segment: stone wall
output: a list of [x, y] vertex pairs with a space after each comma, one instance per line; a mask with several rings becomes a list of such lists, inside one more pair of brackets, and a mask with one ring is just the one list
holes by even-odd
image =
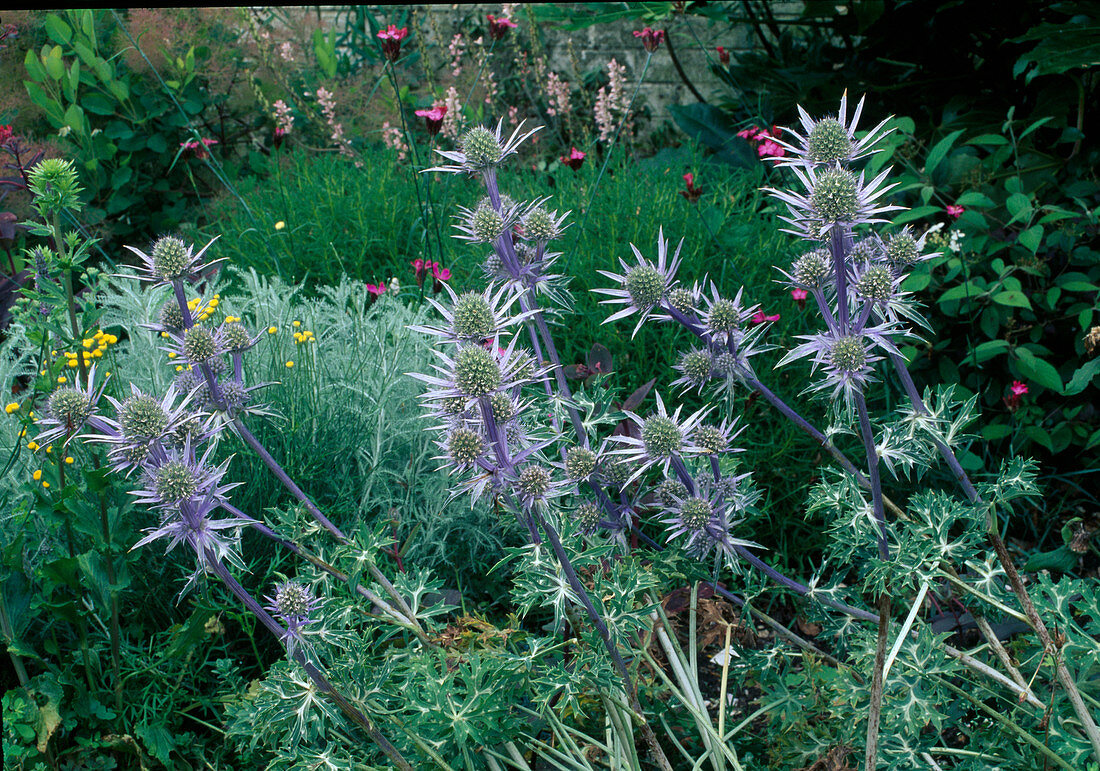
[[[646, 53], [632, 32], [643, 25], [633, 19], [615, 19], [573, 31], [561, 29], [554, 23], [539, 24], [540, 48], [545, 54], [549, 68], [570, 82], [576, 82], [577, 75], [604, 69], [611, 58], [626, 66], [626, 77], [632, 88], [644, 64]], [[717, 61], [716, 46], [722, 46], [734, 56], [759, 45], [752, 25], [710, 22], [699, 16], [677, 16], [662, 25], [670, 37], [681, 66], [698, 91], [708, 100], [728, 89], [710, 70], [709, 61]], [[445, 56], [448, 43], [455, 32], [470, 29], [474, 20], [484, 24], [485, 14], [502, 15], [502, 6], [498, 4], [439, 4], [416, 6], [397, 6], [379, 10], [379, 18], [399, 19], [400, 11], [411, 10], [427, 44]], [[697, 101], [676, 70], [667, 45], [662, 45], [653, 58], [639, 97], [641, 104], [648, 105], [657, 124], [668, 115], [669, 104], [687, 104]], [[794, 19], [802, 12], [803, 2], [788, 0], [772, 0], [771, 10], [778, 20]], [[523, 4], [513, 4], [509, 9], [520, 24], [526, 28], [530, 9]], [[595, 3], [560, 3], [555, 6], [566, 11], [575, 8], [581, 14], [590, 13]], [[322, 10], [323, 17], [333, 19], [336, 8], [328, 7]], [[607, 3], [609, 11], [619, 8], [618, 4]], [[732, 10], [739, 10], [740, 5], [730, 4]]]

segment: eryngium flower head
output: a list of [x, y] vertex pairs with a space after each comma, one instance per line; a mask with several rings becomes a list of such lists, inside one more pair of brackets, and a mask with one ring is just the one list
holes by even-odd
[[196, 254], [192, 245], [186, 245], [181, 239], [167, 235], [154, 243], [151, 256], [131, 246], [124, 247], [140, 257], [142, 264], [137, 267], [143, 275], [136, 276], [140, 280], [153, 281], [155, 285], [169, 284], [177, 281], [188, 280], [218, 263], [221, 259], [203, 263], [203, 255], [217, 238], [213, 239]]
[[662, 505], [667, 507], [671, 505], [674, 499], [687, 497], [689, 493], [688, 488], [678, 479], [674, 477], [665, 479], [656, 487], [655, 494], [657, 499]]
[[805, 193], [791, 192], [774, 188], [763, 188], [787, 206], [790, 216], [779, 218], [790, 225], [785, 232], [816, 242], [838, 225], [849, 226], [888, 221], [878, 215], [904, 207], [890, 205], [877, 205], [878, 199], [898, 184], [881, 185], [890, 173], [889, 167], [868, 183], [861, 172], [858, 176], [837, 164], [821, 168], [793, 166], [793, 171], [805, 189]]
[[661, 396], [656, 394], [657, 411], [645, 419], [634, 413], [626, 410], [626, 415], [635, 425], [640, 436], [614, 436], [610, 439], [626, 446], [613, 452], [629, 462], [639, 464], [627, 482], [636, 478], [653, 466], [661, 466], [666, 475], [672, 458], [696, 452], [696, 448], [684, 439], [693, 432], [704, 416], [706, 409], [701, 409], [685, 419], [680, 418], [681, 405], [672, 415], [668, 414]]
[[794, 261], [790, 273], [786, 274], [793, 285], [799, 288], [810, 289], [821, 288], [833, 282], [833, 274], [832, 259], [830, 253], [827, 249], [816, 249], [802, 255]]
[[468, 292], [459, 295], [452, 290], [449, 284], [442, 284], [452, 301], [447, 305], [429, 297], [428, 300], [443, 317], [446, 322], [442, 325], [415, 325], [408, 327], [415, 331], [439, 337], [448, 342], [457, 343], [478, 343], [495, 338], [503, 333], [506, 328], [529, 317], [529, 313], [514, 314], [509, 311], [518, 296], [509, 293], [507, 287], [502, 286], [494, 292], [491, 286], [480, 293]]
[[198, 473], [182, 460], [174, 459], [166, 462], [151, 472], [153, 481], [153, 488], [158, 499], [165, 504], [172, 504], [189, 499], [194, 495], [199, 485]]
[[699, 303], [700, 298], [700, 294], [697, 288], [678, 287], [674, 287], [667, 294], [667, 302], [669, 307], [681, 313], [686, 315], [694, 313]]
[[687, 491], [683, 494], [670, 496], [665, 505], [665, 511], [671, 516], [662, 521], [669, 526], [668, 540], [682, 538], [681, 547], [690, 555], [701, 560], [715, 548], [728, 555], [732, 553], [735, 546], [756, 546], [751, 542], [733, 538], [729, 529], [738, 522], [731, 520], [731, 513], [737, 513], [741, 510], [734, 506], [717, 491], [715, 485], [708, 480], [697, 484], [695, 492]]
[[303, 631], [306, 626], [316, 621], [313, 615], [321, 603], [307, 585], [292, 581], [277, 583], [274, 596], [264, 596], [268, 603], [267, 608], [286, 628], [282, 636], [289, 655], [293, 656], [296, 646], [304, 642]]
[[238, 353], [245, 351], [254, 346], [259, 339], [259, 336], [252, 337], [245, 326], [238, 321], [227, 323], [222, 326], [222, 339], [225, 349], [231, 352]]
[[521, 224], [523, 238], [543, 244], [561, 237], [563, 229], [563, 224], [569, 212], [563, 214], [559, 216], [556, 210], [551, 212], [539, 205], [529, 211], [523, 219]]
[[597, 456], [593, 451], [585, 447], [576, 446], [571, 448], [567, 453], [564, 462], [564, 468], [567, 478], [574, 481], [584, 481], [595, 471], [597, 463]]
[[502, 380], [501, 366], [491, 352], [481, 345], [466, 345], [459, 349], [455, 357], [454, 375], [456, 388], [461, 394], [472, 397], [478, 397], [488, 395], [500, 387]]
[[170, 450], [152, 464], [144, 467], [144, 488], [130, 492], [136, 496], [136, 502], [156, 508], [173, 508], [187, 513], [206, 500], [225, 501], [225, 493], [241, 484], [219, 485], [226, 472], [230, 458], [217, 466], [210, 465], [210, 457], [215, 448], [211, 443], [200, 458], [196, 456], [194, 445], [188, 439], [182, 448]]
[[700, 390], [710, 380], [714, 367], [714, 359], [709, 349], [697, 349], [693, 348], [681, 355], [680, 360], [673, 368], [681, 373], [680, 377], [672, 382], [672, 386], [683, 385], [685, 391], [695, 388]]
[[225, 351], [225, 346], [220, 334], [213, 332], [202, 326], [193, 326], [184, 331], [179, 346], [179, 350], [188, 362], [194, 365], [202, 365]]
[[487, 447], [485, 442], [481, 435], [468, 428], [461, 427], [453, 429], [447, 437], [443, 448], [447, 454], [445, 459], [453, 466], [458, 469], [468, 468], [476, 464], [485, 454]]
[[885, 242], [885, 259], [896, 271], [900, 272], [908, 269], [918, 262], [934, 257], [935, 254], [922, 254], [925, 244], [926, 233], [919, 238], [914, 237], [908, 225], [903, 229], [893, 234]]
[[584, 502], [573, 513], [573, 518], [577, 523], [579, 531], [584, 534], [590, 534], [597, 530], [603, 517], [604, 513], [600, 507], [593, 503], [589, 502]]
[[737, 429], [737, 419], [732, 421], [724, 420], [719, 425], [707, 424], [700, 424], [691, 437], [693, 446], [703, 453], [708, 454], [716, 454], [740, 451], [732, 446], [733, 441], [744, 429]]
[[597, 288], [592, 292], [607, 295], [612, 299], [602, 300], [600, 304], [626, 304], [625, 308], [609, 316], [603, 323], [609, 323], [638, 312], [640, 316], [632, 335], [636, 335], [642, 324], [660, 304], [673, 284], [680, 261], [681, 241], [671, 259], [668, 258], [668, 241], [663, 237], [663, 226], [658, 233], [658, 256], [656, 264], [644, 258], [635, 245], [629, 244], [637, 260], [637, 265], [631, 266], [619, 258], [623, 273], [617, 274], [600, 270], [600, 274], [618, 283], [620, 288], [609, 289]]
[[162, 305], [158, 314], [159, 324], [166, 329], [172, 331], [180, 331], [183, 327], [183, 317], [178, 303], [174, 298], [167, 301]]
[[117, 413], [117, 419], [125, 436], [135, 439], [149, 439], [161, 436], [168, 426], [169, 417], [163, 404], [154, 397], [138, 392], [121, 403]]
[[453, 357], [439, 350], [432, 350], [442, 364], [434, 364], [433, 369], [439, 374], [433, 375], [416, 372], [408, 373], [413, 377], [427, 383], [430, 389], [420, 397], [430, 403], [462, 397], [469, 407], [472, 400], [527, 383], [541, 380], [545, 371], [534, 366], [532, 360], [524, 351], [516, 349], [518, 337], [514, 335], [507, 348], [499, 348], [497, 338], [480, 345], [472, 343], [459, 346]]
[[711, 281], [711, 297], [706, 297], [707, 307], [703, 315], [704, 326], [712, 342], [723, 346], [731, 341], [738, 344], [744, 336], [742, 330], [744, 325], [751, 317], [757, 306], [747, 308], [742, 305], [743, 286], [732, 300], [721, 297], [715, 284]]
[[807, 341], [792, 349], [779, 363], [780, 366], [807, 356], [812, 356], [812, 371], [816, 373], [820, 368], [824, 373], [824, 378], [806, 389], [812, 391], [831, 389], [833, 399], [842, 394], [849, 401], [857, 391], [862, 391], [868, 382], [873, 379], [873, 364], [884, 357], [876, 354], [876, 349], [901, 355], [891, 338], [904, 332], [894, 324], [884, 323], [874, 327], [869, 326], [858, 332], [847, 333], [831, 330], [813, 335], [798, 337]]
[[814, 121], [800, 105], [798, 109], [802, 129], [802, 133], [786, 127], [773, 141], [788, 150], [787, 154], [776, 159], [777, 165], [792, 166], [798, 165], [811, 166], [838, 164], [845, 165], [877, 152], [875, 145], [890, 132], [883, 130], [889, 118], [874, 127], [861, 139], [855, 139], [856, 127], [863, 108], [865, 97], [861, 98], [850, 121], [847, 116], [847, 92], [842, 97], [838, 114]]
[[870, 264], [864, 266], [857, 276], [853, 276], [854, 280], [852, 284], [856, 296], [880, 305], [886, 305], [896, 296], [901, 281], [888, 266], [881, 264]]
[[81, 385], [78, 381], [74, 386], [58, 388], [49, 398], [44, 416], [35, 421], [42, 430], [35, 438], [36, 443], [44, 447], [64, 436], [66, 445], [80, 429], [87, 425], [98, 431], [111, 431], [110, 425], [97, 415], [97, 406], [105, 385], [101, 385], [98, 391], [94, 388], [95, 376], [95, 363], [87, 371], [87, 385]]
[[450, 151], [436, 150], [437, 153], [453, 163], [449, 165], [434, 167], [426, 170], [454, 173], [492, 172], [508, 156], [515, 153], [519, 144], [541, 128], [537, 127], [521, 135], [523, 122], [515, 129], [507, 141], [502, 141], [502, 119], [493, 131], [483, 127], [476, 127], [468, 131], [460, 140], [461, 151]]
[[554, 481], [549, 468], [535, 463], [530, 463], [520, 471], [514, 483], [514, 488], [517, 493], [524, 508], [528, 509], [545, 504], [546, 500], [555, 496], [561, 492], [564, 483]]

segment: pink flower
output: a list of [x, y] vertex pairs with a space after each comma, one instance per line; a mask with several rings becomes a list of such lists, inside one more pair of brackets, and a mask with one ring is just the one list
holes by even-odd
[[724, 65], [728, 65], [730, 62], [730, 54], [725, 48], [721, 46], [717, 46], [716, 49], [720, 62]]
[[758, 127], [754, 126], [738, 132], [736, 135], [747, 140], [753, 140], [761, 130]]
[[497, 17], [491, 14], [487, 14], [487, 18], [489, 22], [490, 37], [495, 40], [502, 39], [509, 29], [516, 28], [518, 25], [507, 18]]
[[440, 269], [439, 263], [432, 263], [431, 269], [433, 277], [438, 281], [448, 281], [451, 277], [451, 271], [447, 268]]
[[394, 62], [400, 57], [401, 42], [408, 34], [408, 30], [405, 26], [399, 29], [394, 24], [390, 24], [387, 29], [377, 33], [377, 37], [381, 40], [381, 44], [384, 55], [389, 62]]
[[209, 153], [205, 148], [220, 143], [215, 139], [204, 138], [199, 141], [192, 140], [192, 141], [181, 142], [179, 146], [187, 150], [192, 151], [197, 159], [204, 159], [209, 157]]
[[422, 287], [427, 271], [425, 260], [418, 258], [410, 262], [410, 264], [414, 269], [415, 280], [416, 280], [418, 287]]
[[750, 319], [750, 324], [755, 326], [761, 324], [778, 320], [780, 318], [780, 314], [768, 315], [761, 309], [756, 311]]
[[641, 39], [644, 47], [647, 52], [652, 53], [656, 51], [660, 44], [664, 39], [666, 33], [662, 30], [654, 30], [647, 26], [640, 31], [633, 31], [633, 37]]
[[794, 301], [796, 301], [800, 310], [804, 308], [808, 293], [806, 289], [796, 288], [791, 290], [791, 296]]
[[432, 108], [428, 110], [416, 110], [415, 115], [424, 118], [428, 132], [431, 136], [435, 136], [440, 130], [442, 126], [444, 118], [447, 112], [447, 108], [445, 104], [434, 104]]
[[576, 171], [580, 169], [586, 157], [586, 153], [583, 152], [572, 146], [569, 156], [560, 156], [559, 161]]
[[770, 139], [766, 139], [757, 146], [757, 155], [762, 158], [769, 157], [783, 157], [785, 154], [785, 149], [781, 146]]
[[1003, 401], [1008, 409], [1012, 412], [1016, 411], [1020, 405], [1022, 397], [1029, 392], [1028, 386], [1024, 383], [1018, 380], [1011, 383], [1010, 390], [1010, 395], [1003, 398]]
[[372, 297], [376, 298], [385, 292], [387, 288], [384, 283], [381, 282], [377, 285], [367, 283], [366, 287], [369, 293]]
[[11, 125], [0, 125], [0, 146], [5, 144], [13, 137], [13, 131]]
[[694, 203], [700, 198], [703, 193], [703, 188], [694, 186], [694, 175], [691, 172], [683, 174], [683, 178], [687, 188], [678, 192], [690, 202]]
[[[951, 216], [952, 218], [957, 219], [961, 217], [965, 210], [965, 207], [957, 205], [947, 205], [946, 210], [947, 214]], [[1026, 386], [1025, 388], [1025, 394], [1026, 392]]]

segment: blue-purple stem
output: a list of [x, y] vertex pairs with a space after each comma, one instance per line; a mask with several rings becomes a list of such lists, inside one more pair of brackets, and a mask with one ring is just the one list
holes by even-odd
[[888, 536], [884, 510], [879, 469], [880, 461], [874, 442], [873, 431], [870, 421], [865, 398], [861, 390], [856, 390], [855, 398], [865, 450], [867, 455], [868, 469], [871, 484], [872, 502], [874, 517], [879, 529], [878, 544], [880, 558], [886, 560], [890, 559]]

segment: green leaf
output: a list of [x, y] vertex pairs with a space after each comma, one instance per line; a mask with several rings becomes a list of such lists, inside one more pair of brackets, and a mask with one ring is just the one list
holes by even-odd
[[82, 109], [79, 105], [73, 104], [66, 111], [64, 117], [65, 124], [69, 126], [76, 132], [80, 134], [87, 134], [86, 123], [84, 113]]
[[1065, 388], [1064, 394], [1068, 396], [1076, 395], [1080, 393], [1091, 383], [1100, 371], [1100, 358], [1095, 358], [1085, 364], [1076, 370]]
[[713, 105], [696, 103], [688, 105], [674, 105], [669, 108], [678, 127], [686, 134], [705, 146], [715, 150], [719, 159], [735, 167], [756, 167], [759, 163], [748, 142], [736, 135], [735, 125], [731, 121], [728, 115]]
[[941, 213], [943, 211], [942, 207], [936, 206], [921, 206], [902, 212], [893, 218], [893, 223], [897, 225]]
[[67, 45], [72, 39], [72, 29], [68, 24], [55, 14], [51, 13], [45, 18], [44, 26], [48, 36], [56, 43], [63, 45]]
[[1049, 451], [1053, 453], [1053, 443], [1049, 432], [1039, 426], [1033, 425], [1027, 425], [1023, 431], [1024, 435], [1033, 441], [1042, 446]]
[[984, 145], [991, 145], [996, 146], [1009, 144], [1009, 140], [1001, 134], [983, 134], [966, 141], [967, 144]]
[[1016, 349], [1016, 365], [1024, 377], [1058, 393], [1063, 393], [1063, 384], [1056, 368], [1048, 362], [1035, 356], [1030, 350], [1021, 347]]
[[168, 145], [163, 135], [158, 133], [159, 134], [153, 134], [148, 137], [147, 145], [150, 150], [156, 153], [163, 153], [168, 149]]
[[1041, 570], [1050, 570], [1063, 573], [1073, 570], [1077, 566], [1078, 556], [1067, 546], [1063, 545], [1051, 551], [1033, 554], [1024, 566], [1024, 570], [1028, 572], [1037, 572]]
[[1020, 233], [1018, 239], [1019, 243], [1029, 250], [1033, 255], [1037, 252], [1041, 244], [1043, 236], [1044, 230], [1042, 225], [1036, 225]]
[[974, 348], [973, 355], [973, 360], [979, 363], [986, 361], [994, 357], [1007, 352], [1010, 348], [1008, 341], [999, 339], [981, 343]]
[[1031, 309], [1031, 304], [1027, 296], [1022, 292], [1018, 290], [1010, 290], [997, 293], [991, 299], [996, 303], [1001, 305]]
[[925, 174], [931, 176], [959, 136], [964, 132], [960, 129], [952, 132], [943, 139], [938, 142], [930, 151], [926, 160], [925, 167]]
[[959, 196], [956, 200], [956, 204], [969, 207], [974, 207], [991, 208], [995, 206], [995, 202], [986, 195], [976, 191], [969, 191]]
[[85, 95], [81, 97], [81, 103], [85, 110], [95, 115], [107, 116], [115, 114], [115, 107], [114, 103], [101, 94], [93, 92]]
[[1003, 423], [994, 423], [986, 426], [981, 429], [981, 436], [988, 441], [996, 441], [1004, 438], [1008, 436], [1012, 433], [1012, 427]]
[[24, 66], [32, 80], [39, 82], [43, 82], [47, 76], [38, 55], [32, 50], [28, 49], [24, 58]]
[[1032, 205], [1029, 197], [1022, 193], [1017, 192], [1010, 195], [1005, 204], [1007, 209], [1012, 216], [1012, 222], [1021, 219], [1029, 215], [1032, 210]]
[[65, 74], [65, 69], [60, 46], [55, 46], [43, 55], [43, 62], [47, 75], [52, 79], [59, 82]]

